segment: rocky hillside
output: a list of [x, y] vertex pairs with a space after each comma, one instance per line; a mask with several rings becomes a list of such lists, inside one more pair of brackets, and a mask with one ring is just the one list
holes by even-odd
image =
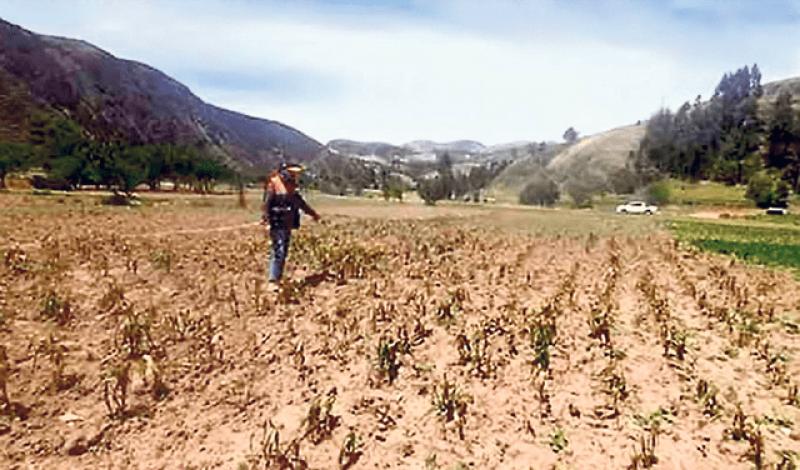
[[0, 139], [17, 140], [24, 137], [31, 114], [38, 110], [64, 113], [76, 120], [91, 134], [100, 139], [123, 139], [132, 143], [173, 143], [206, 145], [227, 158], [234, 165], [243, 169], [263, 168], [274, 163], [282, 151], [289, 158], [304, 161], [312, 159], [322, 148], [318, 142], [297, 130], [278, 122], [248, 116], [205, 103], [182, 84], [156, 69], [137, 62], [118, 58], [84, 41], [36, 34], [0, 19]]

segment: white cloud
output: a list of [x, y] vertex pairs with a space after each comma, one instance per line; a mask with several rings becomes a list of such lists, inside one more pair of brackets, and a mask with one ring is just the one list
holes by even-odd
[[[746, 42], [720, 26], [713, 33], [682, 25], [646, 9], [621, 8], [621, 3], [567, 7], [555, 2], [440, 2], [431, 15], [375, 9], [359, 16], [353, 9], [320, 11], [311, 4], [257, 4], [246, 2], [165, 3], [120, 1], [111, 3], [82, 2], [79, 8], [66, 8], [64, 3], [50, 4], [55, 11], [46, 18], [20, 3], [12, 3], [7, 13], [0, 6], [0, 15], [36, 31], [84, 38], [119, 55], [151, 64], [189, 85], [199, 96], [214, 104], [290, 124], [323, 141], [339, 137], [400, 142], [422, 138], [442, 140], [470, 138], [492, 143], [522, 139], [558, 139], [568, 125], [589, 133], [644, 119], [661, 104], [675, 106], [699, 93], [708, 94], [724, 71], [761, 58], [749, 56], [758, 48], [770, 63], [762, 68], [768, 77], [800, 73], [798, 61], [764, 46], [787, 26], [751, 30]], [[247, 87], [236, 81], [219, 77], [246, 77]]]

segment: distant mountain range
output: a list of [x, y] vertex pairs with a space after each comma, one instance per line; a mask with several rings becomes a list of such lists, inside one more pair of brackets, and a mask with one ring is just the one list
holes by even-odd
[[327, 145], [328, 150], [334, 153], [373, 162], [388, 164], [398, 160], [405, 163], [428, 163], [435, 162], [438, 155], [448, 154], [455, 163], [472, 163], [476, 164], [504, 160], [515, 160], [528, 155], [528, 148], [534, 143], [526, 141], [522, 141], [492, 146], [487, 146], [479, 142], [471, 140], [463, 140], [441, 143], [428, 140], [419, 140], [397, 145], [381, 142], [362, 142], [343, 139], [331, 140]]
[[103, 139], [119, 138], [134, 143], [172, 143], [205, 145], [226, 158], [230, 164], [242, 169], [261, 169], [273, 165], [283, 155], [292, 160], [311, 161], [323, 148], [319, 142], [297, 130], [279, 122], [257, 118], [220, 108], [204, 102], [182, 84], [148, 65], [118, 58], [84, 41], [36, 34], [0, 19], [0, 140], [25, 140], [31, 114], [37, 111], [64, 113], [77, 121], [93, 136]]

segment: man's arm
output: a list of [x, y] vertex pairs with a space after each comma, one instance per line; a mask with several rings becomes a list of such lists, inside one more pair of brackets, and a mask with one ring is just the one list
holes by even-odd
[[312, 217], [316, 221], [320, 220], [320, 216], [314, 209], [309, 206], [302, 196], [298, 193], [296, 193], [299, 208], [305, 213]]

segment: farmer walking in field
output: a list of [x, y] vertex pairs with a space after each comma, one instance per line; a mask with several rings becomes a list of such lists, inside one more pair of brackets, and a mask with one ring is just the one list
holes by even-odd
[[300, 210], [311, 216], [316, 221], [320, 220], [319, 214], [311, 208], [297, 191], [300, 176], [303, 171], [303, 166], [296, 164], [282, 163], [277, 170], [270, 174], [265, 183], [262, 223], [269, 224], [271, 244], [271, 252], [269, 268], [269, 281], [273, 289], [277, 290], [282, 276], [285, 263], [288, 253], [292, 230], [300, 227]]

